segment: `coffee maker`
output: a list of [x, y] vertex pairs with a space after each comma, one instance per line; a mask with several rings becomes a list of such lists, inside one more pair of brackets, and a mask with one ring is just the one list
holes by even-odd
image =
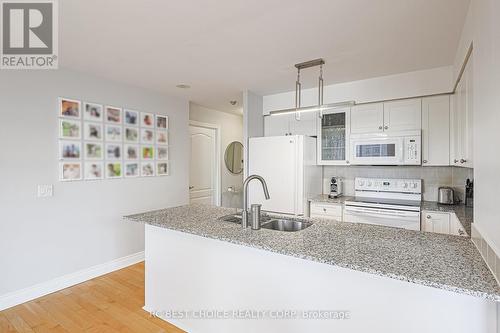
[[332, 177], [330, 183], [330, 189], [329, 198], [337, 198], [343, 195], [343, 179], [340, 177]]

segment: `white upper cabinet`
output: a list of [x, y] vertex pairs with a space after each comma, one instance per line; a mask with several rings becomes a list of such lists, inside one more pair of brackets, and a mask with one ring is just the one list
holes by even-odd
[[470, 58], [465, 68], [460, 80], [457, 85], [455, 93], [452, 98], [451, 119], [451, 145], [450, 164], [456, 166], [473, 168], [473, 118], [472, 114], [473, 110], [473, 87], [472, 58]]
[[358, 105], [351, 108], [351, 133], [355, 134], [372, 133], [388, 131], [421, 130], [421, 98], [410, 99], [381, 103], [377, 103]]
[[350, 108], [342, 108], [323, 112], [323, 118], [317, 118], [317, 153], [318, 165], [345, 165], [350, 163], [347, 159], [349, 150], [350, 124]]
[[450, 95], [444, 95], [442, 96], [427, 97], [422, 99], [422, 166], [445, 166], [449, 165], [450, 151]]
[[318, 112], [307, 112], [296, 115], [296, 113], [271, 116], [264, 116], [264, 135], [268, 136], [299, 135], [316, 136], [317, 132], [316, 125], [317, 127]]
[[387, 102], [383, 104], [384, 112], [384, 131], [394, 131], [417, 130], [421, 130], [421, 120], [422, 100], [418, 98], [416, 99], [410, 99]]
[[384, 127], [384, 107], [383, 103], [375, 103], [369, 104], [357, 105], [351, 108], [351, 133], [356, 134], [371, 133], [382, 132]]

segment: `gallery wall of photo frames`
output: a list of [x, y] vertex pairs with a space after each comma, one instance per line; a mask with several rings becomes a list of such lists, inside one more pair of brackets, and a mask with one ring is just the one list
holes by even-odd
[[169, 125], [168, 116], [133, 110], [112, 106], [64, 98], [59, 98], [58, 114], [59, 142], [59, 176], [61, 181], [93, 180], [142, 177], [165, 176], [169, 175], [169, 150], [168, 131]]

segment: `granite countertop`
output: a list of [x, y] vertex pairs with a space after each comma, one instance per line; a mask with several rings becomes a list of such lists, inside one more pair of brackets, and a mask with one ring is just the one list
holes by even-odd
[[329, 198], [327, 194], [321, 194], [309, 199], [310, 202], [321, 203], [341, 204], [342, 204], [346, 203], [344, 202], [353, 198], [352, 196], [341, 196], [337, 198]]
[[451, 212], [455, 213], [458, 219], [462, 225], [469, 236], [471, 235], [471, 225], [473, 221], [473, 207], [468, 207], [462, 204], [448, 205], [444, 205], [436, 203], [438, 202], [423, 201], [421, 207], [422, 210], [434, 211], [439, 212], [446, 212], [450, 213]]
[[249, 229], [244, 230], [237, 224], [217, 220], [222, 216], [235, 213], [235, 209], [224, 208], [198, 204], [195, 204], [126, 216], [126, 220], [149, 224], [155, 226], [260, 249], [295, 257], [418, 284], [496, 301], [500, 301], [500, 288], [481, 256], [469, 238], [361, 224], [344, 223], [331, 220], [317, 219], [305, 219], [314, 223], [311, 227], [297, 232], [281, 232], [264, 229], [253, 231]]

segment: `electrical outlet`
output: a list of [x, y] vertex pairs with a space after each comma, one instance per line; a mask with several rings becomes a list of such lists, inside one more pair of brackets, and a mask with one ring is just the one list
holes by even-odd
[[38, 185], [37, 197], [39, 198], [48, 197], [52, 197], [53, 195], [53, 185]]

